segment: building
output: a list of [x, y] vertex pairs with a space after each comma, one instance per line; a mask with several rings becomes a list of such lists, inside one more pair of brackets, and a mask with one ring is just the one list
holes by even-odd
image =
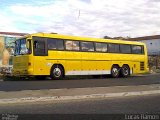
[[17, 38], [21, 37], [25, 35], [26, 35], [26, 33], [22, 33], [6, 32], [0, 32], [0, 72], [2, 72], [2, 68], [3, 69], [9, 66], [12, 66], [12, 54], [14, 51], [14, 42], [16, 39]]
[[151, 56], [160, 56], [160, 35], [155, 35], [153, 36], [147, 36], [134, 38], [127, 39], [129, 40], [138, 41], [146, 43], [148, 51], [148, 55]]

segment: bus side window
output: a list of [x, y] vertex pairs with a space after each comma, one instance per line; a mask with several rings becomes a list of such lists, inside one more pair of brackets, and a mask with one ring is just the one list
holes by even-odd
[[99, 52], [107, 52], [108, 48], [107, 49], [107, 44], [105, 43], [95, 43], [96, 51]]
[[51, 50], [56, 50], [57, 49], [56, 42], [57, 44], [57, 40], [56, 39], [48, 38], [48, 49]]
[[72, 50], [72, 47], [73, 41], [68, 40], [65, 42], [66, 50]]
[[144, 54], [144, 47], [139, 45], [132, 45], [132, 53], [135, 54]]
[[132, 53], [131, 52], [131, 45], [125, 44], [120, 44], [120, 49], [121, 53], [128, 54]]
[[43, 41], [34, 41], [34, 47], [35, 55], [40, 55], [38, 56], [44, 55], [42, 56], [47, 55], [47, 52], [45, 48], [45, 42]]
[[94, 46], [93, 42], [81, 42], [81, 47], [82, 51], [94, 51]]
[[60, 50], [64, 50], [64, 40], [57, 40], [57, 49]]
[[120, 52], [120, 48], [119, 44], [109, 43], [108, 46], [109, 52], [114, 53], [119, 53]]

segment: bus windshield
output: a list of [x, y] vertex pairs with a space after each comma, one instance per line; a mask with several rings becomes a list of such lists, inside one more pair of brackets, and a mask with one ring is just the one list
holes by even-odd
[[[27, 47], [27, 42], [26, 38], [22, 38], [24, 39], [20, 39], [16, 40], [15, 45], [15, 55], [23, 55], [31, 53], [30, 52], [28, 48]], [[28, 47], [31, 48], [30, 46]], [[28, 44], [30, 45], [32, 44]]]

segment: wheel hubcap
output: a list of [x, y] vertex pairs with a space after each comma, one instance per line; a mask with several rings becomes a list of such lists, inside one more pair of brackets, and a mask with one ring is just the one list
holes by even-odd
[[117, 68], [113, 68], [112, 71], [115, 76], [118, 75], [118, 71], [119, 72]]
[[55, 68], [53, 72], [55, 77], [60, 77], [61, 75], [61, 70], [59, 68]]

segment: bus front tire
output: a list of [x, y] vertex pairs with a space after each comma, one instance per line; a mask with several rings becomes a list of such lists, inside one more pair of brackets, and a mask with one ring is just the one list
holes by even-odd
[[121, 69], [121, 76], [124, 77], [128, 77], [130, 74], [130, 69], [128, 65], [123, 65]]
[[118, 78], [120, 74], [120, 67], [117, 65], [113, 65], [111, 69], [111, 74], [113, 78]]
[[51, 74], [50, 74], [52, 79], [58, 79], [58, 80], [63, 78], [64, 76], [64, 70], [62, 66], [60, 65], [54, 65], [51, 69]]

